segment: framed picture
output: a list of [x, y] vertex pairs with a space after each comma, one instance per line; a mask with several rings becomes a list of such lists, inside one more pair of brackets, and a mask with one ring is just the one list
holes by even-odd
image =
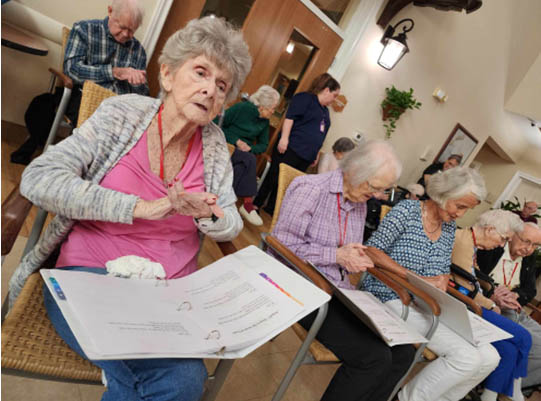
[[469, 133], [461, 124], [457, 123], [449, 136], [437, 155], [433, 161], [442, 163], [449, 158], [450, 155], [457, 154], [462, 155], [462, 165], [466, 161], [478, 143], [478, 140]]

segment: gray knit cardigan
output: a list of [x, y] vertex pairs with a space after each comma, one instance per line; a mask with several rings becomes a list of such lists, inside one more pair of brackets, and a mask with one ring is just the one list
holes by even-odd
[[[20, 188], [22, 195], [41, 208], [56, 215], [32, 250], [24, 257], [11, 278], [9, 286], [11, 306], [19, 294], [28, 276], [36, 271], [65, 238], [76, 220], [95, 220], [131, 224], [137, 196], [114, 191], [100, 186], [101, 180], [138, 141], [157, 112], [162, 101], [151, 98], [130, 94], [110, 98], [104, 101], [91, 117], [69, 137], [56, 145], [50, 146], [44, 154], [37, 158], [24, 170]], [[235, 206], [236, 197], [232, 188], [233, 172], [224, 133], [213, 123], [209, 123], [202, 132], [204, 170], [204, 180], [207, 191], [218, 195], [218, 204], [224, 210], [225, 216], [213, 223], [210, 219], [200, 219], [197, 224], [199, 231], [218, 241], [227, 241], [235, 238], [244, 226]]]

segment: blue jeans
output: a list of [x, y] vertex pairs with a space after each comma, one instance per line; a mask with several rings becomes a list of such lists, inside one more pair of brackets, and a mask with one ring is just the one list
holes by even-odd
[[499, 364], [495, 370], [487, 376], [484, 386], [489, 390], [512, 397], [513, 395], [513, 383], [515, 379], [527, 376], [528, 354], [532, 345], [532, 337], [528, 331], [520, 325], [497, 313], [483, 308], [483, 318], [493, 324], [512, 335], [512, 338], [491, 343], [498, 352], [501, 358]]
[[[162, 358], [158, 359], [104, 360], [93, 360], [92, 362], [104, 371], [107, 382], [107, 389], [102, 397], [102, 401], [198, 401], [203, 393], [204, 383], [207, 377], [207, 371], [201, 359]], [[60, 337], [76, 352], [84, 358], [88, 360], [70, 329], [48, 288], [44, 284], [44, 303], [50, 319]], [[63, 269], [92, 272], [99, 274], [106, 274], [106, 269], [81, 267], [68, 267]]]

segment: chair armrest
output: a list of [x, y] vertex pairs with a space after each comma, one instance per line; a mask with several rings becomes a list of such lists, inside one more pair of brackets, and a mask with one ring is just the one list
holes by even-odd
[[333, 296], [333, 290], [329, 283], [321, 276], [322, 275], [306, 262], [300, 258], [273, 236], [268, 235], [263, 239], [271, 248], [293, 265], [318, 287], [330, 295]]
[[223, 242], [216, 242], [216, 243], [222, 252], [224, 256], [226, 256], [236, 252], [237, 250], [236, 248], [231, 241], [227, 241]]
[[409, 306], [411, 302], [411, 297], [406, 288], [400, 284], [396, 282], [389, 276], [382, 272], [380, 268], [374, 267], [375, 268], [367, 269], [368, 273], [375, 277], [377, 279], [390, 288], [399, 296], [401, 300], [404, 305]]
[[73, 83], [72, 79], [65, 74], [51, 67], [51, 68], [48, 69], [50, 73], [51, 73], [56, 76], [59, 81], [62, 84], [58, 86], [62, 86], [71, 89], [73, 88]]
[[480, 316], [482, 316], [482, 309], [480, 305], [478, 304], [472, 299], [455, 289], [449, 286], [447, 288], [447, 293], [448, 293], [454, 297], [461, 301], [471, 308], [473, 312]]
[[440, 316], [441, 310], [439, 304], [432, 298], [426, 293], [412, 284], [408, 281], [389, 271], [381, 269], [382, 273], [392, 278], [396, 282], [405, 288], [411, 293], [422, 300], [430, 309], [434, 316]]
[[525, 305], [525, 306], [531, 309], [535, 312], [541, 313], [541, 309], [537, 306], [536, 306], [532, 303], [531, 302]]
[[[269, 235], [264, 238], [265, 240], [270, 247], [291, 263], [311, 280], [316, 285], [324, 291], [333, 296], [334, 291], [330, 285], [320, 272], [316, 270], [309, 264], [300, 258], [273, 236]], [[403, 304], [407, 306], [411, 303], [411, 298], [406, 289], [381, 272], [378, 268], [373, 268], [368, 270], [369, 273], [395, 291], [400, 298]]]
[[1, 255], [6, 255], [10, 252], [26, 218], [32, 206], [32, 203], [21, 195], [18, 184], [11, 192], [2, 204], [1, 219], [2, 217], [1, 236]]

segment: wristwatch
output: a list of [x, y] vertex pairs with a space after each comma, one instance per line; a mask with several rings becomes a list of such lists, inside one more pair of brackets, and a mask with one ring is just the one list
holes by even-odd
[[493, 302], [489, 309], [490, 310], [492, 310], [497, 306], [495, 302]]
[[[209, 218], [211, 219], [213, 223], [217, 221], [220, 218], [213, 213], [212, 214]], [[194, 216], [194, 220], [197, 222], [195, 223], [199, 223], [200, 218], [195, 218]]]

